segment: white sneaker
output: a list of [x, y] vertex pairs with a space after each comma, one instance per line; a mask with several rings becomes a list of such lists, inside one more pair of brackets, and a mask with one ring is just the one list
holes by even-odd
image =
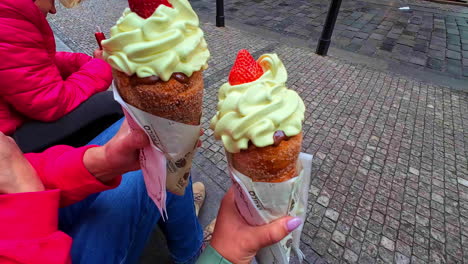
[[195, 182], [192, 186], [194, 199], [194, 203], [197, 217], [199, 214], [199, 212], [204, 203], [206, 195], [205, 187], [203, 183], [201, 182]]

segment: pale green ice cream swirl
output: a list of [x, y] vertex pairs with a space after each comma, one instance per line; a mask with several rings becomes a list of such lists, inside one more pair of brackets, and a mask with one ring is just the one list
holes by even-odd
[[286, 69], [276, 54], [266, 54], [260, 57], [258, 61], [264, 70], [264, 74], [258, 79], [252, 82], [238, 85], [230, 85], [228, 82], [221, 86], [219, 93], [218, 111], [211, 121], [211, 127], [214, 131], [215, 139], [221, 139], [226, 150], [231, 153], [237, 153], [243, 149], [247, 149], [250, 140], [256, 147], [264, 147], [274, 144], [273, 134], [277, 131], [282, 130], [288, 136], [293, 136], [298, 135], [301, 131], [304, 118], [305, 107], [303, 101], [295, 91], [291, 90], [286, 87], [287, 75]]
[[193, 72], [206, 69], [208, 60], [210, 56], [203, 32], [200, 28], [198, 17], [187, 0], [169, 0], [173, 7], [168, 7], [164, 5], [160, 5], [151, 16], [145, 19], [133, 12], [128, 8], [124, 11], [123, 15], [111, 29], [111, 37], [103, 42], [104, 56], [109, 64], [115, 69], [125, 73], [130, 76], [134, 74], [141, 78], [156, 75], [164, 81], [168, 81], [173, 73], [180, 72], [190, 77]]

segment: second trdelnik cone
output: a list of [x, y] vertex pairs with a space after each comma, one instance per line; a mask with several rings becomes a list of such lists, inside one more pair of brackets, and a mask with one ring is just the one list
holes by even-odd
[[222, 85], [219, 91], [218, 111], [211, 121], [211, 127], [214, 131], [215, 138], [222, 140], [229, 162], [234, 169], [249, 177], [255, 182], [283, 182], [295, 177], [301, 172], [298, 166], [298, 157], [301, 150], [302, 138], [302, 123], [304, 119], [305, 106], [302, 100], [296, 92], [286, 87], [287, 73], [283, 64], [276, 54], [265, 54], [256, 61], [246, 50], [241, 50], [238, 55], [229, 77], [229, 82]]
[[[207, 62], [210, 56], [203, 32], [200, 28], [198, 17], [187, 0], [129, 0], [129, 8], [125, 9], [122, 16], [111, 29], [110, 39], [102, 41], [105, 59], [112, 66], [115, 86], [120, 96], [125, 103], [152, 115], [182, 124], [177, 126], [167, 123], [166, 127], [180, 127], [186, 131], [193, 131], [182, 125], [199, 126], [201, 118], [204, 86], [202, 73], [207, 67]], [[170, 130], [166, 129], [166, 142], [159, 141], [162, 147], [158, 146], [164, 153], [167, 159], [167, 171], [166, 186], [169, 191], [178, 194], [183, 194], [188, 181], [190, 167], [199, 131], [194, 131], [194, 142], [178, 133], [178, 146], [187, 146], [191, 149], [177, 152], [164, 148], [176, 137], [167, 136]], [[182, 157], [170, 158], [177, 155]]]

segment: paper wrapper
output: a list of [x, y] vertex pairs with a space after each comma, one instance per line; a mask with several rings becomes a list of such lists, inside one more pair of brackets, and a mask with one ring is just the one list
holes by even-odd
[[143, 129], [151, 140], [151, 144], [140, 151], [140, 162], [148, 194], [155, 203], [159, 210], [163, 219], [167, 219], [166, 204], [166, 189], [171, 192], [178, 195], [183, 195], [189, 182], [190, 172], [192, 161], [198, 141], [200, 133], [200, 125], [197, 126], [180, 123], [159, 117], [143, 111], [124, 102], [117, 90], [114, 86], [113, 90], [115, 100], [121, 104], [124, 110], [127, 121], [132, 129]]
[[[312, 160], [312, 155], [301, 153], [298, 162], [299, 176], [284, 182], [278, 183], [253, 182], [250, 178], [237, 171], [230, 165], [229, 167], [230, 175], [236, 188], [235, 195], [235, 202], [241, 214], [248, 223], [255, 226], [267, 224], [277, 219], [287, 215], [299, 217], [305, 222], [309, 187], [310, 183]], [[301, 261], [305, 258], [299, 248], [303, 225], [302, 225], [290, 234], [280, 242], [276, 244], [260, 250], [257, 254], [256, 259], [259, 264], [285, 264], [289, 263], [290, 253], [292, 249]]]

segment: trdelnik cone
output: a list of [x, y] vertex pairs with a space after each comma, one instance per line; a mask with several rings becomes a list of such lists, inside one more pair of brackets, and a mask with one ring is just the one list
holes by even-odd
[[[250, 225], [263, 225], [287, 215], [299, 217], [304, 221], [307, 204], [308, 192], [311, 173], [312, 155], [300, 153], [302, 142], [302, 123], [304, 119], [305, 106], [299, 95], [286, 87], [287, 73], [283, 64], [276, 54], [264, 54], [257, 61], [245, 50], [241, 50], [238, 54], [227, 83], [223, 84], [220, 88], [218, 97], [219, 101], [216, 115], [210, 121], [216, 139], [222, 140], [227, 155], [229, 172], [235, 188], [235, 202], [241, 214]], [[288, 264], [292, 250], [302, 260], [303, 255], [299, 248], [302, 226], [277, 244], [260, 250], [256, 257], [259, 264]]]
[[[182, 195], [188, 183], [192, 159], [199, 136], [204, 85], [202, 72], [207, 68], [207, 61], [210, 56], [203, 32], [199, 26], [199, 19], [187, 0], [129, 0], [129, 8], [125, 9], [122, 16], [111, 30], [109, 39], [102, 41], [103, 55], [113, 69], [116, 98], [120, 99], [128, 115], [141, 128], [145, 130], [152, 141], [152, 150], [142, 150], [142, 160], [148, 160], [150, 151], [157, 151], [150, 157], [165, 156], [165, 174], [158, 171], [144, 173], [146, 179], [152, 177], [153, 186], [146, 181], [149, 195], [154, 191], [154, 182], [164, 182], [168, 190], [176, 194]], [[158, 190], [155, 196], [164, 195]]]

